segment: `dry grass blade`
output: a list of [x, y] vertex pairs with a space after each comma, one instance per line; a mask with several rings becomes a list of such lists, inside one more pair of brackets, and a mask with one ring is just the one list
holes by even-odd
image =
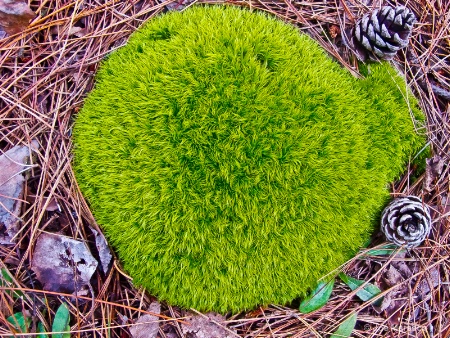
[[[35, 138], [40, 144], [36, 161], [39, 166], [31, 168], [24, 194], [21, 216], [22, 222], [16, 246], [0, 246], [0, 268], [13, 276], [13, 283], [3, 287], [0, 297], [0, 336], [11, 335], [13, 329], [6, 319], [17, 312], [22, 312], [32, 317], [31, 330], [35, 332], [39, 321], [50, 331], [56, 308], [65, 300], [70, 306], [72, 332], [79, 337], [129, 337], [127, 326], [134, 324], [140, 313], [155, 299], [140, 290], [135, 289], [116, 263], [106, 276], [97, 271], [92, 280], [91, 289], [75, 298], [56, 293], [42, 293], [30, 267], [31, 257], [36, 240], [41, 231], [57, 232], [84, 241], [95, 251], [95, 238], [88, 225], [98, 229], [86, 203], [80, 194], [71, 169], [71, 130], [74, 116], [93, 85], [93, 78], [101, 60], [109, 53], [124, 44], [131, 33], [145, 21], [165, 10], [167, 4], [182, 4], [174, 0], [159, 3], [155, 1], [32, 0], [28, 3], [37, 16], [23, 34], [17, 34], [0, 40], [0, 149], [4, 152], [16, 145], [28, 145]], [[388, 0], [391, 5], [406, 5], [416, 14], [419, 24], [415, 25], [410, 47], [400, 52], [393, 62], [405, 75], [427, 116], [427, 133], [433, 156], [439, 157], [442, 165], [439, 175], [427, 178], [423, 175], [411, 183], [417, 169], [410, 166], [402, 179], [392, 186], [393, 194], [413, 194], [422, 197], [433, 211], [433, 231], [431, 237], [419, 249], [389, 257], [361, 255], [346, 264], [345, 270], [348, 275], [382, 286], [384, 299], [391, 299], [384, 309], [377, 309], [366, 303], [361, 303], [344, 284], [339, 282], [326, 306], [310, 314], [300, 314], [295, 302], [288, 307], [275, 305], [228, 317], [227, 325], [244, 337], [321, 337], [332, 333], [350, 313], [358, 312], [358, 322], [352, 336], [360, 337], [448, 337], [450, 333], [449, 199], [450, 83], [450, 1], [416, 0], [402, 1]], [[342, 35], [360, 15], [387, 3], [382, 1], [348, 0], [333, 1], [319, 0], [296, 1], [282, 0], [230, 0], [230, 4], [265, 11], [296, 25], [315, 39], [335, 58], [358, 77], [357, 60], [342, 42]], [[160, 324], [160, 337], [183, 336], [179, 324], [165, 321]], [[163, 305], [162, 314], [171, 318], [182, 318], [181, 309]], [[50, 201], [55, 201], [60, 209], [48, 210]], [[12, 289], [23, 292], [23, 298], [14, 297]], [[388, 284], [397, 277], [400, 282], [394, 286]], [[222, 1], [202, 1], [216, 4]]]

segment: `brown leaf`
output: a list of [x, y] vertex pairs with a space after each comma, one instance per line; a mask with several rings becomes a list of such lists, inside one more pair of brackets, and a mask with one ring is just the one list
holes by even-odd
[[[392, 262], [389, 267], [383, 275], [382, 279], [387, 286], [393, 289], [388, 292], [383, 299], [382, 303], [378, 309], [379, 313], [383, 310], [388, 320], [391, 325], [398, 325], [401, 315], [401, 309], [405, 304], [402, 298], [407, 296], [409, 292], [409, 285], [404, 281], [412, 275], [411, 269], [402, 261], [397, 262]], [[397, 256], [404, 256], [404, 254], [400, 254]]]
[[33, 150], [38, 150], [38, 142], [33, 140], [30, 146], [16, 146], [0, 156], [0, 240], [0, 244], [14, 244], [13, 238], [19, 230], [19, 224], [20, 220], [19, 215], [22, 203], [21, 201], [25, 179], [22, 173], [29, 168], [26, 164], [29, 160], [30, 156], [30, 148]]
[[74, 35], [79, 38], [80, 38], [86, 35], [87, 34], [87, 30], [84, 28], [76, 26], [72, 26], [69, 31], [68, 34], [68, 36], [70, 36]]
[[401, 275], [397, 269], [395, 269], [391, 264], [384, 275], [384, 280], [390, 288], [391, 287], [396, 286], [404, 281], [404, 279]]
[[[56, 211], [60, 211], [61, 213], [61, 209], [56, 199], [53, 197], [48, 201], [49, 198], [47, 197], [42, 197], [42, 205], [44, 205], [47, 203], [48, 203], [45, 209], [47, 211], [51, 211], [49, 212]], [[27, 197], [27, 201], [31, 203], [35, 203], [36, 199], [37, 201], [37, 196], [35, 195], [28, 195]]]
[[427, 271], [425, 273], [418, 285], [417, 289], [416, 290], [416, 294], [417, 294], [423, 299], [430, 295], [430, 291], [434, 290], [441, 282], [440, 273], [438, 268], [434, 267]]
[[379, 313], [386, 310], [393, 305], [393, 292], [388, 292], [383, 298], [381, 305], [378, 307], [374, 307], [377, 312], [378, 313]]
[[407, 303], [403, 300], [394, 300], [390, 305], [385, 311], [386, 317], [388, 318], [388, 322], [392, 325], [397, 325], [400, 323], [400, 319], [402, 315], [402, 309], [405, 305]]
[[252, 311], [248, 312], [245, 316], [245, 318], [255, 318], [261, 315], [263, 315], [264, 312], [262, 307], [258, 307], [258, 308]]
[[109, 266], [111, 262], [112, 257], [111, 252], [108, 246], [106, 239], [102, 233], [97, 231], [91, 227], [90, 228], [92, 232], [93, 232], [95, 237], [96, 247], [98, 251], [99, 256], [102, 269], [102, 271], [106, 274], [109, 268]]
[[166, 8], [170, 11], [181, 11], [194, 2], [193, 0], [177, 0], [179, 1], [172, 2], [166, 5]]
[[[145, 315], [140, 316], [136, 322], [137, 325], [131, 326], [130, 329], [131, 336], [134, 338], [156, 338], [158, 334], [159, 330], [159, 317], [148, 314], [143, 314]], [[161, 307], [160, 303], [156, 302], [152, 302], [147, 310], [149, 312], [157, 314], [161, 314]]]
[[24, 30], [28, 27], [29, 21], [33, 19], [36, 15], [28, 6], [25, 2], [18, 0], [0, 0], [0, 25], [7, 35], [11, 35], [22, 32]]
[[340, 27], [336, 25], [332, 24], [329, 28], [329, 32], [330, 36], [334, 39], [340, 34]]
[[450, 201], [447, 196], [443, 196], [442, 201], [441, 199], [441, 204], [440, 204], [443, 210], [442, 209], [442, 214], [446, 214], [450, 212]]
[[[61, 211], [61, 209], [57, 201], [53, 196], [48, 203], [48, 204], [45, 210], [48, 211]], [[46, 203], [46, 200], [44, 200], [44, 203]], [[46, 199], [48, 199], [47, 197]]]
[[[415, 273], [410, 269], [413, 268], [414, 270], [414, 266], [411, 266], [407, 264], [404, 260], [399, 260], [391, 263], [393, 267], [397, 270], [404, 279], [409, 279]], [[402, 252], [397, 254], [396, 258], [406, 258], [406, 252]]]
[[204, 315], [194, 315], [190, 317], [183, 320], [187, 322], [191, 325], [181, 324], [181, 328], [184, 335], [191, 333], [195, 338], [229, 338], [237, 336], [232, 334], [231, 332], [225, 329], [225, 324], [221, 324], [226, 320], [224, 316], [211, 312]]
[[424, 189], [428, 191], [429, 193], [433, 188], [433, 182], [440, 177], [441, 174], [445, 164], [444, 159], [439, 156], [434, 156], [434, 157], [426, 159], [426, 168], [424, 185]]
[[72, 293], [81, 290], [82, 287], [89, 284], [90, 279], [97, 267], [98, 263], [89, 251], [84, 242], [56, 234], [42, 233], [37, 240], [32, 260], [32, 269], [36, 274], [37, 278], [43, 285], [43, 289], [49, 291]]

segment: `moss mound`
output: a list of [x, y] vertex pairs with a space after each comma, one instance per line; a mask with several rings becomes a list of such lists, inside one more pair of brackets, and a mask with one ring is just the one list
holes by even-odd
[[423, 118], [395, 71], [387, 64], [373, 65], [367, 79], [357, 80], [329, 58], [315, 42], [292, 27], [261, 13], [219, 6], [192, 8], [182, 13], [171, 13], [154, 19], [132, 35], [127, 45], [109, 57], [99, 71], [96, 85], [77, 118], [74, 130], [75, 154], [74, 169], [81, 189], [90, 202], [94, 214], [134, 282], [172, 304], [201, 310], [236, 311], [270, 303], [285, 303], [305, 294], [319, 278], [351, 258], [369, 238], [388, 195], [387, 184], [399, 176], [407, 160], [425, 143], [414, 131], [411, 114], [418, 120]]

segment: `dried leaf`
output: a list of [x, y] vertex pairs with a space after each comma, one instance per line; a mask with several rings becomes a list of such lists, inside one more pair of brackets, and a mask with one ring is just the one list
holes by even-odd
[[170, 11], [181, 11], [185, 9], [187, 7], [195, 1], [192, 0], [181, 0], [173, 2], [172, 2], [166, 5], [166, 8]]
[[331, 38], [335, 39], [339, 34], [340, 36], [340, 27], [336, 25], [332, 24], [331, 24], [328, 30], [331, 37]]
[[215, 313], [211, 312], [204, 315], [194, 315], [183, 320], [191, 325], [181, 324], [181, 328], [184, 335], [191, 334], [191, 337], [200, 338], [228, 338], [237, 337], [231, 332], [231, 329], [225, 329], [226, 325], [222, 323], [225, 321], [225, 317]]
[[[48, 204], [47, 205], [45, 209], [47, 211], [53, 212], [51, 211], [57, 211], [61, 212], [61, 208], [59, 204], [55, 198], [53, 197], [50, 198], [50, 201], [48, 197], [42, 197], [41, 200], [42, 205]], [[27, 200], [28, 202], [33, 204], [36, 203], [37, 199], [38, 199], [36, 195], [27, 195]]]
[[434, 81], [430, 81], [430, 86], [433, 91], [436, 95], [441, 97], [447, 100], [450, 100], [450, 91], [440, 86], [435, 82]]
[[[450, 201], [447, 196], [443, 196], [439, 205], [439, 207], [442, 207], [442, 214], [445, 214], [450, 213]], [[431, 208], [429, 209], [431, 209], [430, 211], [433, 209]]]
[[389, 292], [384, 296], [380, 306], [375, 308], [375, 310], [379, 313], [386, 310], [392, 306], [396, 304], [393, 303], [393, 291]]
[[309, 313], [318, 309], [324, 306], [328, 301], [331, 295], [333, 289], [334, 283], [334, 279], [327, 283], [322, 281], [318, 285], [315, 290], [313, 290], [311, 294], [302, 301], [299, 307], [300, 312], [305, 313]]
[[106, 239], [102, 233], [97, 231], [91, 227], [90, 228], [93, 233], [94, 233], [96, 245], [97, 250], [98, 250], [102, 271], [106, 274], [109, 268], [112, 258], [111, 252], [108, 246]]
[[[49, 202], [45, 210], [48, 211], [61, 211], [61, 209], [58, 203], [55, 198], [52, 197]], [[46, 203], [46, 201], [43, 202]]]
[[75, 291], [79, 291], [83, 286], [88, 285], [91, 277], [97, 267], [98, 263], [89, 251], [85, 243], [67, 237], [54, 234], [43, 233], [38, 238], [32, 260], [32, 269], [35, 271], [37, 278], [43, 285], [44, 290], [71, 293]]
[[394, 287], [394, 289], [389, 291], [384, 297], [379, 309], [380, 312], [384, 311], [387, 318], [391, 325], [395, 325], [399, 324], [402, 313], [401, 308], [405, 306], [405, 302], [401, 300], [405, 295], [409, 293], [409, 288], [408, 284], [404, 284], [406, 279], [412, 275], [412, 272], [402, 260], [398, 262], [392, 262], [384, 274], [382, 280], [388, 287]]
[[350, 337], [350, 336], [352, 332], [355, 327], [357, 319], [357, 313], [354, 313], [343, 322], [341, 324], [336, 331], [330, 338], [340, 338], [344, 337], [346, 338]]
[[444, 167], [444, 159], [439, 156], [434, 156], [434, 157], [426, 159], [426, 168], [424, 185], [424, 189], [430, 192], [433, 188], [433, 183], [437, 178], [438, 180], [440, 176]]
[[384, 280], [389, 287], [392, 287], [398, 285], [404, 281], [404, 279], [397, 269], [391, 265], [390, 265], [388, 269], [386, 271], [384, 275]]
[[260, 306], [256, 309], [245, 314], [245, 318], [256, 318], [264, 314], [264, 308]]
[[[381, 290], [376, 286], [363, 280], [359, 280], [351, 277], [343, 273], [340, 273], [339, 276], [343, 282], [349, 286], [351, 290], [356, 290], [365, 284], [366, 285], [355, 294], [363, 301], [367, 301], [370, 300], [380, 294]], [[373, 304], [376, 306], [380, 305], [383, 299], [379, 299]]]
[[426, 296], [430, 295], [430, 291], [434, 290], [435, 288], [441, 284], [441, 280], [440, 273], [439, 269], [436, 267], [431, 268], [431, 269], [426, 271], [418, 285], [416, 292], [421, 298], [425, 300]]
[[19, 230], [19, 215], [21, 207], [21, 201], [25, 179], [23, 173], [28, 168], [26, 164], [29, 160], [30, 156], [30, 148], [33, 150], [38, 150], [38, 143], [32, 140], [30, 147], [25, 146], [16, 146], [0, 156], [0, 240], [0, 244], [14, 244], [14, 238]]
[[85, 28], [80, 27], [76, 26], [72, 26], [69, 30], [68, 35], [69, 36], [75, 35], [76, 37], [80, 38], [86, 35], [87, 33]]
[[[68, 328], [70, 317], [70, 313], [66, 305], [67, 304], [62, 303], [59, 307], [55, 315], [52, 326], [52, 332], [57, 332], [70, 331], [70, 325]], [[59, 333], [55, 334], [52, 334], [52, 338], [63, 338], [68, 334], [66, 333]], [[69, 336], [70, 338], [70, 333]]]
[[22, 32], [24, 30], [28, 27], [29, 21], [33, 19], [36, 15], [28, 6], [25, 2], [18, 0], [0, 0], [0, 25], [7, 35], [11, 35]]
[[402, 300], [392, 300], [390, 305], [389, 307], [385, 309], [385, 316], [387, 319], [390, 325], [399, 325], [402, 317], [402, 309], [405, 307], [406, 303]]
[[[159, 317], [148, 314], [143, 314], [145, 315], [140, 316], [136, 322], [137, 325], [131, 326], [130, 329], [131, 336], [134, 338], [156, 338], [158, 334], [159, 330]], [[152, 302], [147, 310], [148, 311], [156, 314], [160, 314], [161, 310], [161, 305], [157, 302]]]
[[[406, 279], [410, 278], [413, 274], [413, 272], [409, 266], [403, 260], [399, 260], [391, 263], [394, 268], [399, 272], [404, 279]], [[402, 254], [398, 255], [397, 254], [396, 258], [405, 258], [405, 255], [400, 255]]]

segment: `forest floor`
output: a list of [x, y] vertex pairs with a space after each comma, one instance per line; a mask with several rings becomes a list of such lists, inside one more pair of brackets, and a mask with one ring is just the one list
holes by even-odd
[[[69, 329], [72, 337], [217, 337], [328, 337], [352, 314], [358, 314], [352, 337], [450, 337], [450, 231], [449, 214], [450, 68], [450, 2], [446, 0], [384, 0], [226, 1], [229, 5], [240, 6], [268, 12], [294, 25], [320, 43], [327, 52], [355, 76], [359, 76], [357, 58], [343, 43], [342, 35], [364, 14], [383, 5], [407, 5], [417, 17], [409, 46], [398, 53], [391, 63], [403, 73], [427, 118], [427, 136], [431, 151], [424, 174], [418, 175], [414, 166], [405, 166], [405, 174], [390, 187], [392, 196], [418, 195], [431, 209], [433, 223], [432, 234], [420, 247], [410, 250], [388, 248], [380, 234], [375, 235], [371, 244], [340, 269], [348, 275], [379, 287], [383, 292], [376, 297], [383, 302], [376, 307], [373, 301], [362, 301], [357, 294], [365, 285], [354, 291], [337, 278], [330, 300], [319, 310], [306, 314], [300, 312], [298, 299], [287, 305], [274, 305], [228, 316], [198, 313], [194, 308], [188, 311], [159, 302], [154, 296], [134, 287], [130, 278], [121, 268], [120, 262], [109, 249], [76, 183], [71, 166], [72, 156], [71, 132], [75, 116], [93, 85], [96, 71], [105, 55], [125, 44], [129, 35], [147, 20], [168, 10], [178, 10], [201, 3], [224, 3], [220, 1], [196, 1], [190, 2], [164, 1], [31, 0], [21, 8], [18, 1], [0, 0], [0, 73], [0, 154], [7, 152], [19, 162], [33, 153], [29, 164], [0, 162], [0, 232], [0, 337], [49, 337], [44, 332], [61, 332]], [[6, 23], [5, 6], [15, 5], [19, 13], [16, 20]], [[51, 266], [56, 257], [67, 264], [58, 270]], [[53, 337], [69, 336], [56, 333]], [[74, 277], [78, 281], [73, 291]]]

